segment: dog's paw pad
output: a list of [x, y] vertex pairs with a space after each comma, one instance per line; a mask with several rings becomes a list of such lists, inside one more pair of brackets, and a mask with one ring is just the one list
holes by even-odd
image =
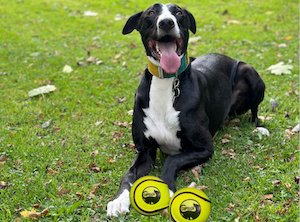
[[129, 196], [129, 192], [128, 190], [124, 190], [120, 196], [112, 201], [109, 202], [107, 206], [107, 216], [110, 217], [116, 217], [120, 214], [124, 214], [129, 212], [130, 200]]

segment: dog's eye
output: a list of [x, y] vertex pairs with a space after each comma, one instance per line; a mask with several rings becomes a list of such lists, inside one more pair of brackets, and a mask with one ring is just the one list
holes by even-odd
[[147, 16], [153, 16], [155, 13], [155, 11], [151, 10], [147, 13]]
[[177, 11], [176, 14], [176, 16], [182, 16], [183, 14], [183, 12], [181, 11]]

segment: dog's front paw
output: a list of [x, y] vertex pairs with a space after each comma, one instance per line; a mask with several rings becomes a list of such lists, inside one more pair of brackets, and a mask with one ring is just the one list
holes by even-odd
[[129, 212], [130, 200], [129, 195], [129, 191], [126, 189], [125, 189], [120, 196], [112, 201], [109, 202], [107, 206], [107, 216], [110, 217], [116, 217], [120, 214], [128, 213]]

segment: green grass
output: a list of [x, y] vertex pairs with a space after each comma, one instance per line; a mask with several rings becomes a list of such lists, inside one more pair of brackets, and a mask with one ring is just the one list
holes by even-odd
[[[134, 93], [140, 79], [139, 74], [145, 67], [144, 51], [138, 32], [122, 37], [121, 31], [126, 20], [129, 16], [149, 6], [153, 1], [108, 1], [90, 0], [84, 1], [60, 0], [16, 0], [10, 1], [0, 0], [0, 159], [0, 181], [6, 182], [0, 191], [0, 221], [27, 221], [19, 214], [36, 206], [38, 213], [47, 208], [50, 212], [39, 221], [106, 221], [106, 203], [113, 198], [121, 178], [133, 160], [135, 152], [131, 147], [131, 126], [119, 127], [114, 121], [131, 123], [131, 116], [127, 113], [132, 109]], [[254, 126], [248, 122], [249, 115], [240, 116], [241, 123], [237, 126], [227, 125], [215, 136], [215, 154], [202, 170], [198, 181], [190, 171], [180, 173], [177, 182], [178, 188], [186, 187], [192, 180], [209, 188], [204, 190], [212, 202], [211, 221], [298, 221], [299, 188], [293, 179], [298, 175], [299, 157], [298, 134], [288, 138], [285, 131], [299, 123], [299, 96], [293, 93], [288, 94], [294, 81], [295, 90], [299, 89], [298, 74], [298, 2], [294, 0], [286, 1], [275, 0], [261, 1], [223, 1], [193, 0], [174, 2], [189, 9], [195, 16], [198, 26], [197, 35], [202, 39], [189, 47], [191, 57], [211, 52], [218, 52], [248, 62], [258, 70], [267, 85], [265, 99], [260, 107], [259, 115], [272, 118], [263, 122], [270, 132], [270, 137], [261, 137], [253, 132]], [[294, 67], [291, 75], [273, 76], [265, 69], [279, 61], [290, 62]], [[161, 216], [144, 217], [132, 210], [130, 214], [111, 221], [169, 221]], [[54, 93], [34, 98], [28, 98], [27, 91], [48, 84], [53, 84], [58, 88]], [[88, 50], [93, 56], [104, 62], [100, 65], [76, 66], [77, 62], [86, 58]], [[88, 10], [99, 12], [97, 17], [84, 17], [83, 12]], [[75, 71], [69, 74], [61, 72], [65, 64], [71, 65]], [[269, 102], [272, 97], [280, 104], [273, 113]], [[221, 151], [234, 149], [235, 159], [230, 158]], [[231, 135], [230, 142], [223, 145], [221, 141], [225, 134]], [[51, 125], [43, 130], [42, 124], [51, 119]], [[160, 161], [152, 174], [159, 175]], [[117, 14], [121, 15], [121, 21], [114, 20]], [[91, 170], [91, 166], [97, 166], [99, 172]], [[266, 199], [266, 194], [274, 194], [270, 200]], [[286, 44], [285, 49], [277, 46], [282, 43]], [[271, 183], [280, 179], [278, 186]], [[90, 155], [97, 150], [99, 155]], [[125, 101], [119, 102], [123, 97]]]

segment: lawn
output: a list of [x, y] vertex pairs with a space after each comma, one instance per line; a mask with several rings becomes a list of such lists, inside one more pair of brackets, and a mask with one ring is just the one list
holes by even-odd
[[[39, 221], [106, 221], [106, 203], [114, 197], [121, 178], [133, 160], [135, 152], [131, 136], [131, 116], [134, 94], [146, 63], [143, 47], [138, 32], [123, 37], [121, 31], [127, 18], [151, 5], [153, 1], [111, 0], [28, 0], [0, 0], [0, 221], [27, 221], [26, 212], [35, 210]], [[297, 221], [299, 213], [299, 151], [298, 134], [292, 134], [291, 130], [299, 121], [299, 76], [298, 52], [299, 46], [298, 1], [265, 0], [225, 1], [192, 0], [188, 1], [174, 1], [194, 14], [198, 28], [189, 47], [190, 56], [196, 56], [210, 52], [219, 52], [249, 63], [258, 70], [266, 84], [265, 98], [259, 109], [259, 114], [263, 120], [263, 126], [269, 130], [271, 136], [264, 136], [255, 131], [255, 127], [248, 121], [249, 113], [226, 124], [215, 137], [215, 152], [213, 157], [198, 174], [191, 171], [180, 172], [176, 186], [181, 189], [194, 180], [212, 200], [212, 211], [209, 221]], [[130, 214], [111, 221], [170, 221], [161, 215], [148, 218], [132, 210]], [[281, 61], [294, 66], [289, 75], [274, 75], [267, 71], [268, 67]], [[51, 93], [33, 97], [28, 96], [28, 91], [46, 85], [55, 85], [56, 90]], [[158, 159], [157, 168], [150, 173], [158, 176], [162, 162]], [[269, 100], [275, 100], [279, 106], [271, 107]], [[73, 69], [68, 71], [63, 70], [66, 65]]]

